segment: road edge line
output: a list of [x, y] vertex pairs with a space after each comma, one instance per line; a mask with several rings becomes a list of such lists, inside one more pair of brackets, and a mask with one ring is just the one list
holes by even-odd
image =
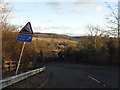
[[47, 83], [49, 79], [47, 79], [37, 88], [43, 88], [46, 83]]
[[102, 83], [100, 81], [90, 76], [88, 76], [89, 78], [99, 83]]
[[[49, 79], [49, 75], [48, 78], [44, 81], [43, 82], [38, 88], [43, 88], [48, 81]], [[50, 71], [49, 74], [50, 76]]]

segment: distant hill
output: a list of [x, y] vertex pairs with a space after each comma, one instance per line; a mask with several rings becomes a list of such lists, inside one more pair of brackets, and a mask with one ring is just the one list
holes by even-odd
[[86, 41], [90, 40], [90, 37], [88, 36], [71, 36], [59, 34], [49, 33], [35, 33], [34, 36], [35, 37], [49, 38], [57, 38], [55, 39], [60, 38], [70, 40], [83, 42]]
[[61, 38], [68, 39], [68, 40], [72, 39], [72, 37], [65, 35], [60, 34], [48, 33], [35, 33], [34, 36], [37, 37], [52, 38]]

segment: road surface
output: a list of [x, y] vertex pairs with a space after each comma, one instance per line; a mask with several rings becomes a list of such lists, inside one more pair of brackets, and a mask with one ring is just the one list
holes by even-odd
[[50, 77], [48, 81], [43, 88], [118, 88], [118, 72], [109, 71], [107, 70], [103, 70], [92, 68], [85, 66], [74, 66], [68, 65], [70, 66], [64, 65], [63, 66], [51, 64], [49, 65], [47, 65], [46, 68], [51, 72]]

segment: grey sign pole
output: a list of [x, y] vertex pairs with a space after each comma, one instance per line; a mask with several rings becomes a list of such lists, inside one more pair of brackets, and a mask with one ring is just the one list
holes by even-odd
[[15, 75], [17, 75], [20, 64], [23, 53], [23, 52], [25, 45], [26, 42], [24, 42], [22, 48], [21, 52], [18, 63]]

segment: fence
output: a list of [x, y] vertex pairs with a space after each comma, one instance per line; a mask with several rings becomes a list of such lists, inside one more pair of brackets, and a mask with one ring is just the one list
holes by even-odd
[[7, 87], [22, 80], [24, 80], [24, 79], [36, 74], [45, 70], [45, 65], [44, 67], [33, 70], [27, 72], [14, 76], [7, 78], [3, 80], [0, 80], [0, 85], [2, 85], [2, 87], [0, 87], [0, 89]]
[[16, 69], [17, 62], [15, 61], [13, 61], [9, 59], [4, 61], [3, 62], [3, 72], [11, 71]]

